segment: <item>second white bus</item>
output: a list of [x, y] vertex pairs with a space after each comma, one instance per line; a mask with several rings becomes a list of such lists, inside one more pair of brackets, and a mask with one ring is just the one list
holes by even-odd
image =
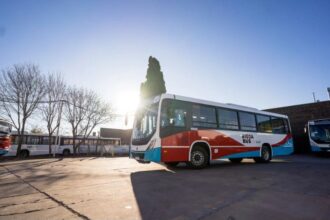
[[330, 119], [319, 119], [317, 120], [312, 120], [308, 121], [307, 128], [309, 141], [312, 153], [313, 152], [330, 152]]
[[[52, 152], [66, 156], [73, 154], [73, 140], [72, 136], [60, 136], [58, 139], [58, 143], [55, 143], [57, 137], [53, 136], [49, 139], [48, 135], [43, 135], [29, 134], [23, 136], [23, 141], [19, 157], [24, 158], [31, 156], [48, 155], [49, 153], [49, 143], [51, 143]], [[113, 147], [112, 151], [116, 154], [128, 154], [128, 146], [122, 146], [120, 138], [106, 138], [90, 137], [87, 139], [80, 137], [76, 137], [76, 144], [80, 143], [77, 153], [82, 154], [88, 154], [86, 153], [97, 154], [103, 150], [109, 148], [108, 146]], [[11, 138], [12, 145], [6, 150], [8, 151], [4, 156], [16, 156], [17, 149], [18, 139], [17, 135], [12, 135]]]

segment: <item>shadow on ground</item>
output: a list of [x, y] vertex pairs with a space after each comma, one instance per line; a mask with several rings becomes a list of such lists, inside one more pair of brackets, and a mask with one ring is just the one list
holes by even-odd
[[[232, 164], [228, 162], [220, 162], [213, 164], [208, 168], [201, 170], [192, 170], [183, 166], [170, 170], [162, 170], [139, 172], [131, 174], [131, 180], [135, 196], [141, 215], [142, 219], [229, 219], [258, 219], [262, 216], [262, 218], [275, 219], [281, 217], [294, 219], [293, 212], [300, 212], [296, 217], [304, 217], [304, 204], [294, 201], [300, 199], [299, 195], [316, 196], [329, 196], [330, 192], [327, 186], [316, 188], [314, 184], [325, 183], [329, 182], [329, 172], [323, 168], [319, 173], [309, 168], [316, 166], [314, 163], [308, 164], [292, 163], [288, 160], [284, 159], [279, 159], [267, 164], [255, 164], [250, 160], [246, 160], [241, 164]], [[311, 212], [324, 211], [315, 204]], [[279, 199], [275, 198], [277, 194], [284, 198]], [[289, 192], [293, 194], [285, 199]], [[327, 171], [327, 175], [323, 174]]]

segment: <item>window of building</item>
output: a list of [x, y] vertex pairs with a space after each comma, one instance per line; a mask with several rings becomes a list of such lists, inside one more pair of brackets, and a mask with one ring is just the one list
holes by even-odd
[[219, 127], [223, 129], [229, 129], [238, 130], [239, 128], [238, 122], [237, 111], [224, 109], [218, 109], [218, 115], [219, 123]]
[[270, 116], [258, 115], [257, 116], [257, 127], [259, 132], [263, 132], [272, 133], [272, 126], [270, 118]]
[[253, 113], [239, 112], [239, 118], [240, 122], [241, 130], [250, 131], [256, 131], [256, 126], [255, 115]]
[[215, 108], [211, 107], [204, 106], [200, 105], [193, 105], [192, 112], [192, 125], [195, 127], [215, 128], [217, 128], [216, 112]]

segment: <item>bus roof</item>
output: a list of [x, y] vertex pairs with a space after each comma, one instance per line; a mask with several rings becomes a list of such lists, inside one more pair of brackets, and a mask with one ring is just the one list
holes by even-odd
[[[121, 138], [117, 138], [113, 137], [114, 138], [108, 137], [107, 138], [105, 137], [90, 136], [87, 138], [85, 139], [92, 139], [109, 140], [121, 140]], [[32, 134], [24, 134], [24, 136], [35, 136], [44, 137], [48, 137], [48, 134], [34, 134], [30, 133]], [[73, 138], [73, 136], [67, 136], [59, 135], [59, 137], [64, 138]], [[81, 139], [84, 137], [82, 136], [77, 136], [76, 139]], [[18, 136], [18, 134], [14, 134], [11, 136]], [[52, 137], [56, 137], [56, 135], [52, 135]]]
[[228, 103], [227, 104], [204, 100], [187, 97], [178, 95], [170, 94], [162, 94], [159, 99], [172, 99], [184, 101], [201, 104], [208, 105], [225, 108], [230, 109], [239, 110], [253, 113], [257, 113], [265, 115], [273, 116], [275, 117], [288, 118], [288, 116], [280, 114], [270, 112], [259, 110], [255, 108], [239, 105]]
[[319, 119], [309, 120], [308, 123], [311, 124], [330, 124], [330, 118], [326, 118], [324, 119]]

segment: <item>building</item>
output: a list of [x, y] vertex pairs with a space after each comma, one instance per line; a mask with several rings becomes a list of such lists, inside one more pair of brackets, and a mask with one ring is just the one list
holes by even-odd
[[120, 138], [121, 140], [121, 145], [128, 145], [130, 144], [132, 129], [123, 129], [105, 128], [100, 128], [100, 137], [109, 138]]
[[298, 105], [282, 107], [264, 110], [267, 111], [281, 114], [288, 115], [290, 122], [292, 130], [294, 144], [295, 152], [300, 153], [305, 153], [310, 151], [309, 141], [307, 136], [304, 131], [305, 125], [307, 124], [308, 120], [317, 119], [330, 118], [330, 101], [322, 101], [320, 102], [310, 103]]

